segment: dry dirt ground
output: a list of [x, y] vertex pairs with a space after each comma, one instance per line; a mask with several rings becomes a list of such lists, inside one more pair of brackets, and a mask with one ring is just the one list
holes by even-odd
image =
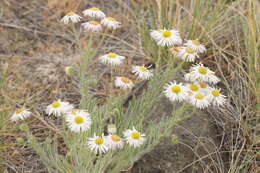
[[[13, 104], [20, 103], [32, 103], [37, 104], [40, 110], [48, 104], [51, 99], [63, 98], [75, 104], [79, 103], [80, 97], [77, 78], [65, 76], [64, 69], [67, 65], [78, 65], [80, 56], [76, 49], [71, 35], [58, 21], [66, 11], [72, 7], [76, 8], [77, 4], [71, 0], [65, 0], [62, 4], [58, 1], [48, 0], [4, 0], [0, 2], [0, 62], [4, 64], [8, 63], [8, 81], [5, 90], [4, 98]], [[147, 154], [131, 168], [125, 172], [138, 173], [175, 173], [179, 172], [190, 173], [193, 171], [197, 173], [206, 172], [225, 172], [227, 168], [228, 154], [221, 154], [225, 149], [224, 136], [212, 117], [205, 112], [198, 111], [196, 115], [179, 124], [173, 131], [172, 137], [164, 140], [151, 152]], [[6, 158], [6, 172], [11, 173], [45, 173], [46, 171], [37, 156], [31, 149], [21, 145], [12, 145], [17, 137], [24, 135], [13, 128], [11, 134], [4, 137], [5, 143], [11, 146], [5, 151]], [[170, 113], [172, 110], [169, 102], [164, 98], [154, 113], [154, 116], [165, 113]], [[44, 138], [46, 127], [37, 120], [30, 120], [30, 127], [41, 136]], [[138, 41], [137, 36], [123, 28], [119, 34], [125, 39], [138, 47]], [[98, 5], [101, 9], [105, 9], [109, 13], [109, 9], [116, 9], [110, 4], [102, 1]], [[101, 81], [97, 90], [92, 90], [93, 94], [103, 97], [103, 84]], [[138, 55], [121, 48], [122, 54], [127, 54], [138, 61]], [[79, 11], [87, 7], [95, 5], [94, 3], [86, 2], [81, 2]], [[115, 50], [121, 46], [115, 41], [110, 42], [106, 45], [115, 45]], [[103, 76], [97, 76], [97, 79], [103, 79]], [[99, 67], [96, 72], [105, 68]], [[122, 16], [117, 17], [124, 20]], [[101, 53], [106, 50], [100, 50]], [[14, 109], [9, 107], [10, 110]]]

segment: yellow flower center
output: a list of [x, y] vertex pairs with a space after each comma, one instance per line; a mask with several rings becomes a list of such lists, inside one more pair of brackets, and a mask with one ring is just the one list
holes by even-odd
[[201, 45], [200, 44], [199, 40], [197, 38], [196, 40], [192, 40], [192, 43], [197, 46]]
[[129, 82], [130, 84], [130, 79], [129, 79], [125, 77], [121, 77], [121, 81], [128, 84]]
[[190, 88], [192, 91], [196, 91], [200, 88], [195, 84], [192, 84], [191, 83]]
[[82, 124], [84, 122], [84, 118], [81, 116], [77, 116], [74, 118], [74, 122], [77, 124]]
[[80, 112], [80, 109], [74, 109], [70, 112], [75, 115], [76, 114]]
[[190, 54], [193, 54], [194, 52], [195, 51], [191, 48], [186, 48], [186, 52]]
[[90, 9], [90, 10], [97, 11], [99, 11], [99, 8], [93, 7], [91, 8]]
[[116, 21], [114, 18], [110, 17], [106, 17], [106, 19], [112, 21]]
[[207, 88], [207, 83], [203, 82], [199, 82], [200, 87], [203, 88]]
[[111, 135], [111, 137], [112, 141], [117, 142], [118, 142], [122, 139], [118, 136], [116, 135]]
[[89, 21], [90, 24], [95, 25], [97, 25], [100, 24], [96, 21]]
[[22, 113], [24, 110], [23, 108], [19, 108], [17, 109], [16, 109], [15, 113], [18, 114]]
[[142, 72], [148, 72], [148, 69], [144, 66], [139, 66], [139, 70]]
[[140, 133], [135, 131], [131, 133], [131, 137], [134, 139], [139, 139], [140, 137]]
[[217, 97], [217, 95], [218, 97], [220, 93], [219, 90], [213, 89], [215, 90], [211, 90], [213, 91], [211, 92], [213, 96]]
[[175, 85], [171, 87], [172, 92], [177, 93], [181, 92], [181, 87], [177, 85]]
[[201, 93], [197, 93], [195, 96], [196, 99], [202, 100], [204, 97]]
[[98, 137], [95, 139], [95, 143], [98, 145], [102, 145], [104, 143], [104, 139], [100, 137]]
[[208, 73], [207, 72], [207, 69], [204, 67], [199, 67], [198, 69], [199, 73], [204, 74]]
[[67, 16], [72, 16], [77, 15], [73, 12], [69, 12], [68, 14], [67, 12]]
[[57, 108], [61, 106], [61, 103], [57, 101], [55, 101], [51, 104], [53, 108]]
[[163, 36], [166, 37], [170, 37], [172, 34], [172, 32], [168, 30], [167, 30], [163, 32]]
[[107, 54], [108, 57], [112, 59], [116, 58], [117, 56], [117, 54], [111, 52]]

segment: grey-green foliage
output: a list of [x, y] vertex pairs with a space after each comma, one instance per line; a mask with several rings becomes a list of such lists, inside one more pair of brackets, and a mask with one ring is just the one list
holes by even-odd
[[[188, 113], [190, 108], [186, 105], [181, 105], [175, 108], [172, 115], [164, 116], [158, 115], [160, 116], [159, 121], [151, 119], [151, 112], [153, 108], [163, 96], [163, 88], [166, 83], [173, 78], [176, 73], [180, 68], [181, 65], [174, 67], [174, 61], [171, 60], [167, 68], [162, 71], [156, 71], [145, 92], [138, 98], [133, 98], [129, 105], [128, 109], [124, 109], [122, 105], [122, 97], [116, 98], [111, 97], [107, 102], [107, 103], [101, 106], [97, 106], [96, 101], [88, 95], [84, 97], [81, 103], [81, 109], [87, 109], [91, 114], [92, 120], [93, 122], [90, 130], [78, 134], [65, 130], [60, 133], [68, 150], [67, 154], [59, 154], [57, 138], [47, 139], [43, 143], [39, 143], [28, 131], [29, 139], [29, 144], [38, 154], [45, 165], [49, 172], [57, 173], [58, 172], [70, 172], [85, 173], [89, 172], [102, 173], [102, 172], [117, 173], [132, 166], [133, 163], [142, 157], [146, 153], [152, 150], [161, 138], [171, 135], [171, 130], [174, 125], [183, 118], [189, 117], [193, 113]], [[105, 128], [107, 118], [113, 118], [117, 127], [118, 135], [122, 136], [123, 131], [134, 126], [138, 130], [146, 135], [146, 142], [142, 147], [138, 148], [131, 147], [126, 144], [123, 149], [116, 151], [110, 151], [103, 155], [95, 155], [87, 146], [87, 139], [95, 134], [101, 135]], [[83, 85], [89, 85], [86, 81]], [[187, 115], [184, 114], [186, 111]]]

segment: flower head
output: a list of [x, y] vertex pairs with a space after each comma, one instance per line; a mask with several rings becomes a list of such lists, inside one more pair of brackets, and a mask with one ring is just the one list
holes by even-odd
[[130, 78], [122, 77], [116, 77], [115, 82], [115, 86], [118, 87], [122, 88], [123, 89], [131, 89], [134, 85], [132, 81], [133, 80], [128, 79]]
[[17, 108], [13, 114], [12, 113], [11, 120], [14, 122], [19, 120], [23, 120], [28, 118], [32, 114], [28, 109], [22, 108], [18, 108], [18, 110]]
[[174, 47], [170, 48], [170, 52], [176, 57], [180, 59], [182, 58], [182, 56], [181, 52], [182, 48], [180, 47], [172, 46]]
[[84, 29], [85, 31], [94, 32], [101, 32], [102, 31], [102, 27], [100, 23], [96, 21], [90, 21], [88, 22], [82, 23], [81, 25]]
[[151, 37], [157, 42], [157, 45], [162, 46], [171, 46], [178, 45], [182, 44], [182, 40], [178, 31], [173, 29], [169, 30], [165, 29], [161, 29], [159, 30], [152, 30], [150, 33]]
[[72, 75], [75, 71], [73, 67], [71, 66], [67, 66], [66, 68], [65, 66], [65, 71], [66, 75], [70, 75], [68, 76]]
[[84, 15], [85, 16], [87, 16], [95, 18], [104, 18], [106, 15], [99, 9], [95, 7], [93, 7], [88, 9], [87, 9], [82, 12]]
[[197, 64], [190, 68], [190, 72], [185, 75], [185, 80], [190, 81], [195, 81], [206, 82], [214, 84], [218, 83], [220, 81], [218, 77], [215, 76], [215, 72], [211, 71], [210, 69], [206, 67], [202, 64]]
[[109, 29], [115, 29], [113, 30], [120, 28], [121, 24], [122, 23], [117, 21], [113, 18], [111, 17], [107, 17], [101, 20], [101, 24]]
[[122, 139], [122, 137], [121, 139], [118, 135], [114, 134], [109, 134], [111, 135], [106, 136], [108, 145], [110, 149], [114, 150], [123, 148], [124, 143]]
[[163, 31], [162, 29], [157, 29], [159, 30], [153, 30], [150, 32], [150, 36], [156, 41], [158, 41], [161, 37], [161, 35]]
[[73, 12], [70, 12], [66, 14], [61, 20], [62, 23], [67, 24], [68, 24], [70, 20], [72, 23], [78, 23], [82, 17]]
[[181, 101], [185, 100], [185, 99], [187, 96], [187, 88], [180, 83], [178, 84], [174, 81], [175, 82], [171, 82], [165, 86], [165, 88], [164, 92], [167, 98], [168, 98], [172, 101], [177, 101], [181, 102]]
[[221, 106], [222, 105], [226, 102], [226, 98], [225, 98], [226, 96], [220, 93], [221, 90], [220, 89], [212, 88], [209, 90], [209, 98], [213, 105]]
[[196, 92], [198, 93], [193, 94], [190, 98], [189, 102], [193, 105], [201, 109], [208, 107], [210, 105], [210, 101], [208, 96], [205, 94], [201, 92]]
[[107, 131], [108, 129], [108, 133], [113, 134], [115, 134], [117, 132], [117, 128], [115, 124], [108, 124]]
[[127, 143], [131, 146], [135, 147], [139, 147], [144, 144], [145, 140], [145, 134], [142, 134], [139, 132], [133, 127], [133, 129], [129, 129], [127, 130], [123, 133]]
[[186, 46], [194, 50], [195, 52], [200, 53], [204, 53], [206, 50], [205, 46], [203, 44], [202, 45], [198, 39], [194, 40], [189, 40], [183, 45]]
[[48, 105], [46, 109], [46, 113], [49, 115], [54, 114], [55, 116], [59, 116], [63, 115], [67, 113], [73, 109], [73, 105], [72, 105], [67, 102], [63, 102], [59, 100], [57, 101], [53, 101], [52, 104]]
[[114, 66], [122, 64], [122, 61], [126, 58], [123, 56], [121, 56], [115, 53], [111, 52], [109, 53], [104, 55], [100, 57], [99, 58], [100, 61], [105, 64], [109, 65]]
[[180, 55], [181, 59], [186, 60], [188, 62], [194, 62], [196, 58], [200, 58], [199, 57], [196, 51], [194, 50], [190, 47], [183, 47], [180, 51]]
[[90, 114], [84, 110], [74, 109], [67, 114], [66, 115], [66, 121], [71, 131], [79, 133], [77, 132], [80, 132], [85, 131], [89, 129], [91, 125], [91, 121]]
[[151, 71], [152, 70], [150, 70], [146, 67], [144, 65], [142, 66], [133, 66], [132, 70], [132, 74], [133, 72], [136, 76], [137, 75], [138, 78], [142, 80], [146, 80], [150, 79], [153, 75]]
[[109, 148], [108, 149], [108, 144], [107, 139], [103, 137], [103, 133], [102, 136], [96, 136], [94, 133], [94, 136], [88, 139], [88, 143], [87, 144], [92, 151], [96, 153], [105, 153], [107, 152]]

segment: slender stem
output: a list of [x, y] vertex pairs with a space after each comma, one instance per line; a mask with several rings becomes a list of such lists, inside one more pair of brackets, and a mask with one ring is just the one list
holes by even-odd
[[112, 97], [113, 85], [113, 68], [111, 65], [110, 71], [111, 69], [110, 74], [111, 74], [110, 83], [110, 88], [109, 97], [111, 98]]

